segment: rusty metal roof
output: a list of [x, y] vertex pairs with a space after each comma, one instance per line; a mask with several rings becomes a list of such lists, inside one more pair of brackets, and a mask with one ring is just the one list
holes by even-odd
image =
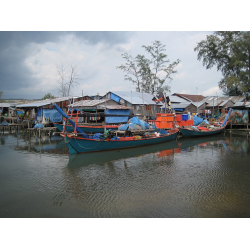
[[106, 109], [104, 108], [111, 109], [134, 109], [123, 105], [121, 105], [117, 104], [114, 100], [108, 99], [103, 99], [101, 100], [83, 100], [76, 102], [73, 104], [68, 105], [69, 108], [78, 108], [95, 107], [101, 109]]
[[202, 95], [198, 95], [182, 94], [175, 93], [173, 94], [181, 98], [182, 98], [191, 102], [199, 102], [203, 101], [206, 97]]
[[[107, 104], [106, 109], [134, 109], [123, 105], [108, 105]], [[105, 109], [105, 105], [102, 105], [98, 106]]]
[[109, 92], [113, 93], [118, 96], [130, 103], [134, 105], [142, 105], [140, 104], [149, 105], [156, 105], [156, 103], [151, 99], [155, 96], [149, 93], [136, 92], [128, 91], [111, 91]]
[[43, 100], [30, 103], [22, 104], [17, 105], [16, 107], [20, 108], [39, 107], [49, 105], [51, 104], [60, 102], [74, 99], [79, 98], [79, 96], [75, 97], [71, 96], [73, 97], [62, 97], [50, 99]]
[[106, 102], [110, 101], [110, 99], [104, 99], [100, 100], [82, 100], [69, 105], [67, 106], [71, 108], [82, 107], [96, 107], [96, 106]]

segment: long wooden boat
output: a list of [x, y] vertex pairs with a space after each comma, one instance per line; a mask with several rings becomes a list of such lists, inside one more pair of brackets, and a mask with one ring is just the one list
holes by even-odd
[[[118, 130], [119, 125], [78, 125], [78, 127], [80, 127], [83, 132], [88, 133], [104, 133], [106, 126], [106, 129], [117, 130]], [[67, 125], [69, 124], [65, 125], [65, 130], [67, 132], [74, 132], [74, 127], [71, 125]], [[64, 126], [62, 123], [61, 123], [53, 123], [55, 127], [59, 129], [62, 133]]]
[[156, 144], [170, 141], [176, 139], [179, 133], [179, 129], [174, 129], [167, 131], [161, 131], [161, 134], [150, 136], [144, 138], [142, 137], [138, 139], [136, 136], [132, 137], [122, 137], [113, 139], [108, 138], [103, 140], [101, 139], [90, 139], [82, 136], [78, 134], [77, 135], [64, 133], [61, 134], [65, 139], [68, 144], [70, 154], [95, 152], [99, 151], [114, 150], [126, 148], [137, 147], [148, 145], [152, 145]]
[[77, 118], [75, 123], [67, 116], [59, 106], [54, 103], [54, 106], [60, 114], [62, 114], [71, 124], [74, 128], [74, 133], [69, 134], [64, 131], [60, 135], [66, 138], [65, 139], [68, 144], [70, 154], [79, 153], [85, 153], [118, 149], [128, 148], [135, 147], [150, 145], [166, 142], [176, 139], [179, 133], [179, 129], [175, 129], [167, 131], [163, 130], [156, 129], [155, 133], [146, 135], [142, 137], [140, 136], [125, 137], [120, 137], [115, 136], [111, 133], [107, 134], [104, 136], [95, 137], [98, 135], [96, 133], [94, 137], [85, 134], [82, 129], [77, 126]]
[[69, 156], [68, 167], [78, 167], [87, 166], [91, 164], [96, 164], [101, 165], [107, 162], [139, 156], [152, 153], [159, 153], [165, 150], [178, 150], [179, 148], [179, 141], [175, 140], [174, 140], [164, 143], [160, 143], [148, 146], [144, 146], [133, 148], [128, 148], [120, 150], [118, 148], [117, 150], [103, 151], [94, 152], [87, 154], [70, 154]]
[[187, 128], [180, 128], [180, 132], [183, 136], [188, 137], [194, 137], [205, 136], [209, 136], [221, 133], [224, 131], [225, 127], [225, 126], [221, 127], [215, 128], [212, 130], [203, 130], [195, 129], [191, 127]]

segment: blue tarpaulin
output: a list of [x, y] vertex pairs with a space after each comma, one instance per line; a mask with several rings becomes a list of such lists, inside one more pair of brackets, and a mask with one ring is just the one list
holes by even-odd
[[44, 110], [38, 109], [37, 112], [36, 121], [38, 117], [41, 117], [42, 113], [44, 117], [46, 122], [61, 122], [62, 120], [62, 115], [55, 109], [42, 109]]
[[17, 121], [21, 120], [19, 118], [20, 113], [21, 114], [23, 114], [23, 112], [22, 111], [17, 111]]
[[126, 117], [127, 116], [119, 117], [120, 116], [112, 117], [105, 117], [105, 123], [117, 123], [128, 122], [128, 118], [130, 114], [130, 110], [128, 109], [114, 109], [110, 110], [112, 109], [107, 109], [106, 112], [107, 116], [108, 114], [121, 115], [129, 115]]
[[42, 124], [38, 123], [33, 127], [36, 129], [40, 128], [43, 129], [44, 127]]
[[119, 102], [121, 98], [118, 96], [112, 93], [111, 94], [110, 100], [111, 99], [119, 103]]
[[42, 119], [41, 118], [42, 114], [42, 110], [40, 108], [37, 110], [36, 119], [37, 121], [39, 117], [41, 121]]
[[193, 124], [194, 126], [198, 126], [202, 121], [203, 123], [203, 119], [198, 117], [196, 114], [193, 118]]

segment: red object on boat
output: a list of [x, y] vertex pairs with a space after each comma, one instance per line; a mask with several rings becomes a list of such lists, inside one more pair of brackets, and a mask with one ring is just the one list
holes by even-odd
[[202, 127], [198, 126], [197, 128], [200, 130], [209, 131], [209, 129], [205, 127]]
[[128, 140], [134, 140], [135, 138], [135, 136], [131, 137], [119, 137], [120, 142], [121, 141]]

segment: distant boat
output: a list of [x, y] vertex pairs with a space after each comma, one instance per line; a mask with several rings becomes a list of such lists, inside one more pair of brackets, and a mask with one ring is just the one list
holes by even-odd
[[[88, 133], [104, 133], [105, 129], [118, 130], [119, 125], [78, 125], [78, 127], [80, 127], [83, 132]], [[71, 125], [66, 125], [65, 127], [65, 131], [68, 132], [74, 132], [74, 127]], [[53, 123], [55, 127], [59, 129], [62, 133], [64, 125], [61, 123]]]
[[183, 136], [190, 137], [207, 136], [218, 134], [223, 132], [225, 129], [227, 122], [228, 119], [232, 110], [231, 108], [230, 108], [228, 113], [223, 123], [224, 124], [222, 124], [218, 126], [212, 126], [214, 127], [209, 126], [209, 128], [201, 126], [192, 126], [184, 128], [180, 128], [180, 132]]
[[200, 127], [200, 128], [198, 127], [180, 128], [180, 131], [183, 136], [190, 137], [207, 136], [218, 134], [223, 132], [225, 128], [225, 126], [223, 127], [216, 127], [212, 129], [214, 130], [205, 130], [204, 128]]

